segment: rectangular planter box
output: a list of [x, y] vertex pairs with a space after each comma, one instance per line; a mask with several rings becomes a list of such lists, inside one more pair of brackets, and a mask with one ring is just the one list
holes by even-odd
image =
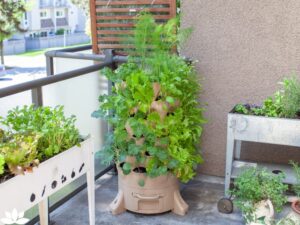
[[265, 117], [259, 116], [245, 115], [234, 113], [228, 113], [228, 130], [229, 134], [233, 136], [234, 139], [239, 140], [257, 142], [275, 144], [294, 146], [300, 146], [300, 120], [296, 119], [276, 118]]
[[[293, 171], [290, 166], [286, 165], [258, 163], [254, 162], [246, 162], [240, 160], [241, 142], [244, 141], [273, 144], [292, 146], [300, 147], [300, 120], [296, 119], [276, 118], [238, 114], [232, 111], [228, 114], [227, 131], [226, 167], [225, 182], [225, 194], [229, 188], [231, 178], [236, 178], [240, 173], [244, 167], [253, 167], [266, 168], [272, 172], [277, 170], [285, 172], [286, 176], [285, 182], [291, 184], [295, 183], [296, 181]], [[284, 149], [282, 153], [284, 155]], [[300, 150], [299, 155], [300, 157]]]
[[90, 224], [94, 224], [94, 151], [91, 137], [80, 143], [80, 146], [75, 146], [41, 163], [38, 167], [34, 168], [32, 173], [25, 173], [25, 175], [19, 175], [12, 178], [5, 182], [0, 184], [0, 197], [1, 201], [0, 206], [0, 218], [7, 218], [5, 212], [12, 212], [14, 208], [19, 213], [25, 211], [39, 203], [41, 224], [47, 224], [47, 206], [45, 202], [49, 196], [60, 189], [84, 174], [87, 174], [89, 200], [90, 218]]

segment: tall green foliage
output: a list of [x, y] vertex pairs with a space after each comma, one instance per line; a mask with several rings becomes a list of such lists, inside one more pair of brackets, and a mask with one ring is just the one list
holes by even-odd
[[21, 23], [23, 16], [27, 9], [27, 4], [25, 0], [1, 0], [0, 3], [0, 45], [1, 59], [1, 63], [4, 64], [3, 47], [3, 41], [8, 38], [10, 38], [14, 33], [19, 32], [24, 32], [25, 30], [21, 27]]
[[296, 178], [296, 182], [297, 180], [296, 184], [293, 185], [293, 189], [298, 197], [300, 197], [300, 167], [299, 163], [291, 161], [290, 164], [292, 165]]
[[[176, 20], [171, 20], [165, 25], [157, 25], [151, 16], [144, 15], [139, 18], [135, 32], [135, 44], [136, 48], [135, 57], [115, 70], [106, 69], [101, 72], [115, 84], [112, 95], [104, 95], [99, 97], [100, 109], [94, 112], [92, 116], [105, 118], [114, 127], [113, 136], [108, 138], [108, 142], [103, 152], [105, 161], [113, 160], [119, 163], [125, 161], [126, 156], [134, 156], [138, 162], [146, 163], [147, 176], [154, 177], [171, 172], [185, 183], [194, 176], [197, 164], [202, 162], [202, 158], [196, 147], [202, 133], [202, 125], [205, 121], [202, 115], [202, 110], [197, 100], [200, 89], [199, 81], [193, 66], [188, 64], [179, 55], [169, 53], [174, 44], [178, 43], [180, 36], [173, 32], [176, 27]], [[124, 173], [129, 173], [134, 166], [127, 162], [123, 166]]]

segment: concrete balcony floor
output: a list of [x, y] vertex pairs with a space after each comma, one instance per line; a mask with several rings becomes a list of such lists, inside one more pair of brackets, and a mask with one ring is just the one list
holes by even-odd
[[[112, 215], [108, 210], [108, 206], [115, 197], [117, 193], [117, 176], [105, 175], [96, 182], [96, 225], [132, 225], [136, 224], [147, 225], [196, 225], [209, 225], [213, 224], [220, 225], [239, 225], [244, 224], [241, 215], [236, 209], [234, 213], [228, 215], [219, 213], [217, 209], [217, 203], [220, 198], [223, 197], [223, 179], [219, 178], [213, 178], [209, 177], [205, 179], [199, 178], [182, 187], [182, 195], [190, 207], [187, 215], [183, 217], [175, 215], [171, 212], [158, 215], [143, 215], [127, 212], [117, 216]], [[51, 218], [55, 223], [55, 225], [88, 225], [88, 206], [86, 189], [68, 202], [51, 214]]]

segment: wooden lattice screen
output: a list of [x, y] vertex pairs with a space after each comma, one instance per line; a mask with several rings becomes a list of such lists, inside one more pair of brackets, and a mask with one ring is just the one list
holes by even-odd
[[91, 26], [93, 48], [93, 52], [98, 54], [103, 52], [106, 49], [116, 49], [117, 52], [125, 53], [127, 49], [132, 47], [128, 44], [124, 44], [124, 42], [129, 35], [133, 34], [134, 22], [139, 12], [146, 11], [151, 13], [157, 21], [164, 22], [176, 16], [176, 0], [90, 0]]

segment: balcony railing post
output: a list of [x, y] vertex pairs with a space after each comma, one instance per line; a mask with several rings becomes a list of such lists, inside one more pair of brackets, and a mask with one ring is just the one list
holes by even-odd
[[31, 90], [32, 98], [32, 102], [36, 107], [44, 105], [43, 104], [43, 100], [42, 87], [39, 87], [35, 88]]
[[53, 57], [51, 56], [47, 56], [46, 54], [46, 70], [47, 76], [55, 75], [54, 74], [54, 68]]
[[[109, 67], [113, 70], [115, 70], [117, 68], [116, 63], [115, 64], [113, 57], [114, 59], [114, 51], [111, 49], [107, 49], [105, 50], [104, 51], [105, 58], [104, 62], [111, 63]], [[112, 87], [115, 84], [110, 81], [108, 81], [108, 95], [111, 95], [112, 93]], [[114, 164], [113, 169], [111, 172], [111, 174], [116, 175], [118, 174], [116, 164]], [[113, 127], [109, 125], [108, 126], [108, 131], [109, 133], [113, 132]], [[111, 116], [113, 112], [111, 111], [109, 111], [109, 113]]]

